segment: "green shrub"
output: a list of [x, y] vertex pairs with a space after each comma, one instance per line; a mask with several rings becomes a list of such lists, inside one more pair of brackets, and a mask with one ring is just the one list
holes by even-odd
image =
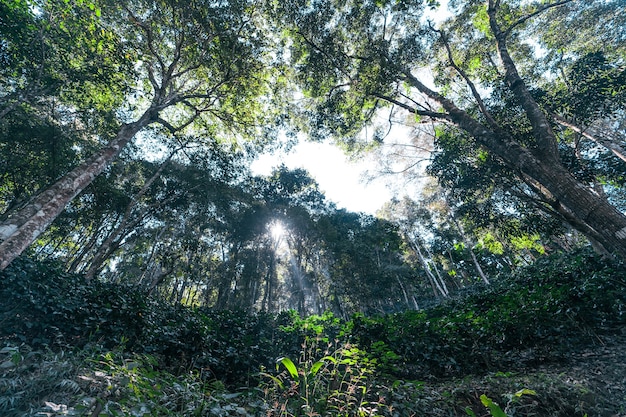
[[398, 376], [412, 379], [437, 378], [523, 366], [547, 360], [557, 360], [569, 351], [594, 344], [604, 332], [611, 332], [625, 323], [626, 285], [625, 268], [618, 262], [606, 261], [587, 251], [582, 251], [567, 255], [559, 255], [544, 259], [510, 277], [501, 277], [495, 285], [423, 312], [408, 312], [379, 317], [354, 316], [348, 326], [353, 342], [366, 351], [375, 353], [378, 342], [390, 347], [397, 356], [394, 365]]
[[[264, 372], [260, 374], [266, 379], [260, 384], [268, 407], [266, 416], [320, 416], [324, 415], [341, 416], [364, 416], [373, 415], [383, 404], [371, 399], [370, 386], [376, 365], [375, 361], [370, 360], [365, 352], [351, 345], [338, 345], [321, 340], [310, 339], [303, 349], [300, 359], [295, 363], [288, 357], [278, 358], [276, 366], [277, 371], [283, 370], [275, 375]], [[313, 356], [323, 350], [324, 356]]]
[[[517, 368], [542, 361], [557, 360], [568, 351], [592, 343], [625, 323], [626, 290], [623, 264], [602, 259], [586, 250], [566, 255], [558, 255], [543, 259], [509, 277], [499, 277], [492, 286], [421, 312], [410, 311], [379, 317], [367, 317], [359, 313], [346, 323], [331, 314], [301, 318], [294, 312], [284, 312], [277, 315], [247, 313], [239, 311], [218, 311], [174, 305], [162, 300], [148, 298], [134, 287], [96, 281], [86, 282], [82, 276], [64, 273], [55, 263], [19, 259], [0, 274], [0, 296], [4, 301], [0, 306], [0, 339], [16, 344], [27, 343], [35, 349], [77, 349], [90, 346], [109, 350], [121, 347], [127, 352], [151, 355], [159, 359], [159, 365], [173, 373], [200, 372], [205, 378], [219, 380], [230, 386], [255, 385], [257, 381], [254, 376], [261, 367], [271, 368], [277, 357], [299, 357], [303, 344], [316, 340], [326, 343], [349, 344], [361, 350], [365, 358], [376, 363], [375, 373], [396, 378], [422, 380]], [[313, 352], [315, 357], [322, 357], [321, 352]]]

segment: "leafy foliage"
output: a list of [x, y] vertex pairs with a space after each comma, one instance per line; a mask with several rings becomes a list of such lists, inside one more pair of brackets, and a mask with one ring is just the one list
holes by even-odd
[[[479, 288], [432, 309], [374, 317], [356, 315], [346, 322], [329, 313], [302, 319], [294, 311], [273, 315], [191, 308], [148, 297], [136, 289], [97, 281], [86, 282], [81, 276], [62, 272], [58, 265], [21, 259], [2, 273], [1, 339], [5, 346], [0, 352], [0, 382], [8, 392], [0, 398], [0, 408], [16, 415], [35, 399], [48, 402], [47, 409], [70, 405], [75, 411], [100, 407], [110, 414], [228, 415], [233, 412], [296, 416], [306, 408], [312, 412], [358, 415], [376, 410], [383, 415], [391, 415], [394, 409], [409, 415], [435, 403], [444, 408], [453, 407], [465, 416], [465, 406], [477, 413], [484, 407], [478, 398], [483, 394], [504, 406], [503, 411], [533, 407], [574, 412], [565, 405], [581, 394], [573, 387], [564, 385], [557, 389], [538, 377], [519, 381], [511, 376], [517, 369], [524, 374], [534, 365], [552, 366], [578, 351], [598, 343], [624, 325], [625, 307], [623, 264], [603, 260], [585, 250], [544, 259], [489, 288]], [[476, 374], [494, 384], [470, 388], [453, 378]], [[226, 387], [256, 386], [260, 381], [262, 389], [256, 394], [227, 394]], [[504, 395], [520, 391], [519, 383], [537, 392], [537, 401]], [[440, 389], [455, 392], [450, 396], [424, 388], [424, 380], [431, 384], [443, 379], [447, 381]], [[540, 389], [567, 396], [550, 406]], [[282, 365], [277, 374], [270, 372], [278, 360]], [[501, 369], [509, 369], [508, 377], [498, 376]]]
[[[375, 361], [370, 361], [364, 351], [350, 345], [334, 346], [334, 342], [326, 343], [318, 339], [309, 341], [304, 345], [297, 365], [287, 357], [277, 359], [277, 370], [284, 366], [285, 370], [275, 376], [268, 373], [261, 373], [268, 380], [261, 384], [266, 400], [271, 406], [272, 411], [269, 415], [328, 415], [366, 415], [375, 411], [381, 404], [369, 401], [370, 378], [376, 366]], [[318, 354], [323, 356], [316, 358]]]
[[438, 307], [422, 312], [409, 312], [378, 318], [354, 317], [351, 335], [359, 340], [359, 345], [366, 350], [375, 343], [384, 342], [401, 358], [400, 367], [402, 374], [409, 378], [439, 377], [476, 372], [476, 364], [480, 363], [480, 369], [487, 370], [557, 360], [569, 350], [593, 342], [599, 335], [624, 322], [626, 302], [623, 293], [624, 282], [618, 265], [604, 265], [595, 257], [585, 253], [579, 253], [573, 256], [537, 262], [534, 266], [523, 270], [512, 279], [459, 299], [447, 302]]

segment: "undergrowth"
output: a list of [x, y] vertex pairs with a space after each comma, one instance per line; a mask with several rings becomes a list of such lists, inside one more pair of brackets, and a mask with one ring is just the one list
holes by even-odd
[[587, 251], [544, 259], [510, 277], [501, 277], [489, 288], [480, 288], [431, 309], [376, 317], [357, 315], [345, 322], [329, 313], [301, 319], [293, 311], [274, 315], [189, 308], [146, 297], [130, 286], [86, 281], [82, 276], [63, 273], [56, 265], [21, 259], [0, 274], [0, 357], [0, 414], [8, 416], [41, 415], [174, 415], [178, 416], [243, 415], [292, 416], [308, 415], [359, 416], [410, 416], [489, 415], [500, 410], [510, 416], [553, 415], [557, 416], [614, 415], [626, 411], [626, 400], [612, 402], [592, 382], [553, 371], [575, 353], [597, 349], [624, 326], [626, 297], [623, 265], [601, 259]]

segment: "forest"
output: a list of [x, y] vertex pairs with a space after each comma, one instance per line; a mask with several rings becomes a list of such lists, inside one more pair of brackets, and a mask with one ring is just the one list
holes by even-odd
[[[127, 0], [0, 0], [0, 415], [5, 416], [620, 416], [626, 415], [626, 16], [622, 0]], [[331, 142], [353, 158], [372, 158], [376, 174], [407, 188], [373, 214], [347, 211], [328, 198], [308, 171], [278, 165], [269, 176], [254, 173], [250, 166], [261, 154], [288, 150], [300, 141]]]

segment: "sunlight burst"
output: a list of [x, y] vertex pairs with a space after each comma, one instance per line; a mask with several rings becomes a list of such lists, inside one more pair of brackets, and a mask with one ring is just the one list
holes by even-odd
[[286, 231], [283, 225], [280, 221], [276, 220], [269, 224], [268, 228], [273, 240], [278, 241], [285, 235]]

